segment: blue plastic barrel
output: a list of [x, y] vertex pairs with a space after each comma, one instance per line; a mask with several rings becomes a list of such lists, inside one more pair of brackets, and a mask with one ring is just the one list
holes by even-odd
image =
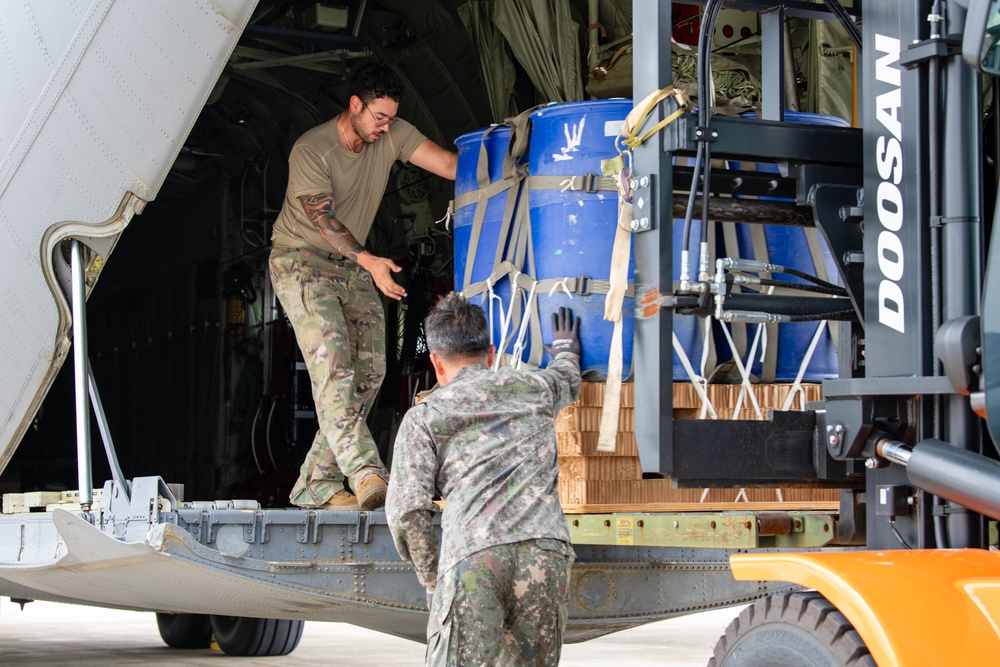
[[[485, 146], [487, 152], [489, 179], [491, 183], [500, 179], [510, 137], [510, 129], [504, 125], [484, 129], [458, 137], [455, 141], [458, 152], [458, 162], [455, 186], [455, 197], [478, 189], [477, 170], [481, 147]], [[509, 239], [499, 239], [507, 193], [503, 192], [489, 199], [475, 256], [471, 282], [483, 281], [492, 271], [496, 250], [499, 243], [506, 245]], [[454, 267], [455, 289], [459, 291], [465, 287], [464, 281], [467, 264], [471, 233], [477, 205], [471, 204], [454, 211]]]
[[[818, 275], [807, 241], [805, 228], [765, 225], [763, 229], [769, 262], [792, 268], [813, 275]], [[776, 382], [789, 382], [795, 379], [820, 322], [782, 323], [778, 328]], [[803, 376], [804, 381], [815, 382], [839, 376], [837, 352], [828, 327], [824, 324], [824, 330]], [[805, 112], [785, 111], [785, 121], [827, 126], [850, 127], [850, 123], [838, 117]], [[747, 259], [759, 259], [754, 255], [750, 224], [740, 224], [737, 230], [740, 257]], [[825, 240], [820, 235], [819, 239], [828, 280], [835, 283], [838, 273], [831, 252]], [[763, 163], [756, 166], [757, 171], [778, 172], [777, 165]], [[807, 282], [792, 276], [775, 274], [774, 278], [800, 284]], [[751, 371], [758, 376], [763, 365], [755, 360]], [[756, 118], [757, 114], [751, 111], [740, 115], [746, 118]]]
[[[850, 122], [836, 116], [815, 113], [786, 110], [784, 113], [784, 122], [795, 122], [816, 125], [821, 125], [837, 127], [851, 127]], [[755, 119], [759, 117], [756, 111], [750, 110], [740, 114], [740, 117]]]
[[[537, 280], [584, 276], [608, 281], [617, 223], [618, 198], [615, 191], [591, 192], [551, 189], [530, 189], [528, 201]], [[618, 155], [615, 141], [632, 106], [631, 99], [610, 99], [547, 105], [531, 114], [531, 131], [528, 158], [528, 176], [547, 176], [568, 177], [602, 173], [601, 161]], [[551, 315], [561, 306], [568, 306], [581, 318], [582, 370], [606, 376], [613, 324], [603, 319], [605, 294], [574, 294], [572, 298], [560, 291], [537, 295], [544, 341], [551, 341]], [[623, 374], [628, 375], [631, 368], [633, 329], [633, 299], [627, 297], [623, 305]], [[629, 281], [634, 276], [633, 264], [630, 260]]]
[[[458, 152], [458, 164], [455, 185], [455, 197], [478, 189], [477, 171], [481, 148], [485, 146], [487, 156], [489, 180], [492, 184], [503, 177], [503, 166], [510, 138], [510, 128], [506, 126], [493, 126], [458, 137], [455, 141]], [[507, 193], [503, 192], [492, 197], [488, 200], [474, 260], [471, 284], [484, 280], [492, 273], [497, 249], [501, 243], [506, 250], [510, 234], [500, 238]], [[469, 260], [468, 254], [477, 204], [470, 204], [454, 211], [454, 287], [457, 292], [463, 290], [466, 270]], [[499, 351], [501, 336], [501, 319], [511, 300], [511, 286], [508, 278], [504, 277], [494, 285], [493, 294], [500, 299], [491, 299], [488, 294], [470, 299], [474, 303], [481, 304], [490, 316], [491, 326], [491, 339]]]

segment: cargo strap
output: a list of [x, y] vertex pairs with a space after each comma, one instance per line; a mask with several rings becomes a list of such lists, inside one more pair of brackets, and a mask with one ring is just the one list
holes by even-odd
[[801, 387], [802, 379], [817, 346], [824, 330], [827, 324], [834, 324], [820, 321], [811, 341], [792, 386], [782, 406], [782, 411], [789, 410], [796, 395], [801, 395], [803, 405], [801, 406], [804, 411], [805, 394]]
[[734, 419], [742, 405], [742, 401], [744, 394], [748, 395], [756, 415], [758, 419], [762, 419], [763, 415], [751, 383], [749, 379], [752, 361], [745, 366], [736, 350], [734, 341], [728, 328], [723, 325], [722, 330], [733, 352], [733, 359], [739, 372], [741, 379], [741, 390], [734, 411]]
[[718, 415], [711, 401], [706, 392], [705, 387], [707, 383], [706, 379], [695, 372], [687, 355], [678, 337], [673, 333], [672, 345], [675, 351], [697, 394], [702, 402], [701, 418], [705, 418], [706, 414], [712, 419], [718, 419]]
[[[631, 129], [627, 131], [623, 130], [625, 138], [623, 142], [631, 151], [639, 147], [652, 136], [685, 113], [688, 109], [688, 102], [686, 94], [681, 89], [676, 89], [672, 86], [668, 86], [660, 90], [650, 94], [634, 107], [641, 110], [634, 123], [630, 123]], [[678, 108], [651, 128], [639, 138], [638, 132], [649, 115], [659, 103], [669, 97], [674, 97], [677, 102]], [[629, 114], [630, 119], [633, 114]]]
[[[773, 383], [776, 379], [777, 361], [778, 323], [769, 323], [764, 325], [761, 349], [762, 353], [762, 363], [761, 380], [766, 383]], [[769, 251], [767, 246], [765, 232], [762, 225], [751, 225], [750, 230], [752, 247], [755, 260], [763, 262], [770, 263]], [[761, 278], [772, 278], [772, 274], [768, 272], [760, 272]], [[752, 366], [752, 358], [747, 366]]]
[[[605, 191], [616, 191], [617, 186], [613, 178], [606, 177], [599, 174], [589, 173], [570, 176], [531, 176], [523, 177], [528, 188], [532, 190], [550, 190], [593, 193]], [[453, 207], [456, 211], [466, 206], [486, 202], [494, 196], [508, 190], [521, 179], [510, 176], [457, 196], [453, 201]]]
[[624, 196], [626, 187], [619, 176], [621, 190], [619, 196], [618, 221], [613, 249], [610, 276], [610, 288], [606, 297], [604, 319], [614, 323], [611, 342], [597, 449], [604, 452], [615, 452], [621, 400], [623, 365], [623, 325], [622, 308], [628, 285], [628, 266], [630, 257], [632, 205]]
[[552, 190], [593, 193], [604, 191], [617, 191], [617, 184], [614, 178], [592, 173], [572, 176], [527, 176], [526, 181], [527, 187], [531, 190]]
[[[612, 287], [606, 298], [604, 320], [614, 322], [611, 342], [597, 449], [603, 452], [615, 452], [621, 399], [623, 366], [623, 329], [622, 308], [628, 282], [627, 271], [630, 258], [633, 207], [631, 201], [632, 192], [629, 183], [632, 151], [656, 133], [681, 116], [687, 109], [686, 96], [680, 91], [669, 86], [649, 95], [627, 115], [621, 134], [628, 153], [621, 153], [615, 158], [601, 162], [605, 177], [612, 178], [619, 197], [618, 222], [613, 250], [610, 276]], [[660, 102], [671, 96], [676, 99], [678, 108], [640, 137], [638, 133], [647, 118]]]
[[[500, 340], [491, 341], [501, 353], [496, 356], [495, 368], [503, 363], [516, 366], [522, 365], [521, 355], [525, 349], [529, 349], [528, 366], [539, 367], [544, 347], [541, 342], [540, 317], [534, 303], [540, 295], [551, 295], [557, 292], [563, 292], [571, 297], [598, 294], [608, 294], [612, 289], [612, 282], [583, 275], [536, 280], [518, 268], [515, 262], [508, 259], [496, 264], [492, 273], [485, 279], [468, 285], [461, 291], [468, 299], [482, 294], [489, 316], [493, 318], [494, 306], [499, 306], [500, 318]], [[511, 287], [510, 302], [505, 306], [494, 292], [494, 287], [505, 277], [509, 279]], [[502, 353], [512, 341], [516, 345], [511, 354], [506, 356]], [[633, 287], [627, 284], [624, 296], [632, 297], [634, 293]], [[530, 330], [532, 338], [531, 342], [526, 344], [525, 339]], [[491, 318], [491, 337], [494, 330]]]
[[[562, 291], [571, 297], [575, 295], [608, 294], [612, 282], [581, 275], [537, 280], [527, 200], [529, 190], [544, 190], [594, 193], [617, 191], [616, 179], [599, 174], [585, 174], [565, 176], [527, 176], [523, 162], [527, 153], [531, 130], [529, 117], [536, 109], [529, 109], [516, 117], [505, 120], [504, 125], [510, 127], [511, 137], [499, 180], [490, 183], [486, 139], [495, 126], [483, 133], [477, 165], [478, 189], [464, 193], [452, 201], [454, 212], [468, 205], [476, 205], [468, 247], [462, 293], [469, 298], [480, 295], [489, 300], [488, 309], [491, 320], [491, 337], [494, 331], [494, 310], [499, 313], [499, 341], [493, 341], [498, 350], [494, 367], [504, 363], [519, 367], [523, 364], [522, 355], [528, 350], [527, 364], [535, 368], [541, 365], [544, 348], [541, 331], [541, 323], [536, 301], [539, 295]], [[471, 283], [475, 263], [489, 199], [505, 192], [507, 194], [492, 271], [486, 279]], [[511, 282], [510, 302], [505, 307], [493, 287], [506, 276]], [[625, 295], [632, 296], [626, 273]], [[510, 355], [502, 354], [512, 342], [514, 346]]]
[[[488, 153], [486, 148], [488, 135], [501, 126], [493, 125], [482, 134], [477, 164], [477, 177], [478, 189], [464, 194], [469, 195], [469, 203], [474, 203], [476, 208], [471, 229], [463, 284], [468, 285], [474, 271], [475, 261], [488, 203], [490, 198], [505, 191], [508, 193], [508, 204], [516, 200], [520, 180], [512, 168], [508, 174], [494, 183], [490, 183]], [[506, 236], [511, 224], [510, 217], [514, 209], [510, 206], [505, 208], [505, 213], [495, 256], [494, 265], [501, 259]], [[453, 210], [457, 211], [460, 206], [453, 205]], [[509, 168], [505, 161], [505, 171]]]
[[[808, 248], [813, 261], [815, 271], [817, 277], [824, 281], [831, 282], [828, 273], [822, 248], [820, 233], [816, 227], [804, 228], [805, 235]], [[839, 323], [830, 320], [827, 324], [834, 348], [839, 352]]]

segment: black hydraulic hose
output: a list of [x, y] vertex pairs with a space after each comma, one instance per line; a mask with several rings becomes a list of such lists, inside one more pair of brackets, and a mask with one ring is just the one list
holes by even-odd
[[[829, 282], [807, 273], [788, 267], [777, 265], [768, 265], [767, 271], [773, 274], [784, 274], [797, 277], [815, 285], [836, 290], [840, 293], [847, 294], [847, 290], [841, 286]], [[745, 266], [737, 266], [736, 268], [744, 272], [753, 271], [765, 271], [761, 262], [761, 268], [749, 268]]]
[[[682, 250], [689, 250], [690, 234], [693, 216], [694, 203], [698, 189], [698, 179], [701, 171], [700, 166], [703, 154], [704, 142], [698, 143], [693, 171], [688, 202], [683, 230], [682, 241]], [[702, 226], [704, 226], [703, 220]]]
[[[711, 96], [714, 91], [714, 85], [711, 74], [711, 65], [712, 45], [717, 17], [725, 0], [709, 0], [699, 36], [698, 53], [699, 125], [706, 133], [709, 125], [711, 113]], [[711, 138], [703, 136], [701, 142], [704, 146], [703, 157], [703, 196], [700, 240], [702, 244], [707, 241], [709, 208], [708, 204], [711, 169]], [[712, 93], [708, 91], [712, 85]]]
[[857, 319], [856, 311], [852, 309], [831, 312], [814, 315], [794, 315], [789, 317], [789, 322], [799, 322], [828, 321], [852, 321]]
[[702, 213], [701, 217], [702, 223], [700, 231], [700, 242], [703, 244], [707, 242], [707, 237], [709, 222], [709, 193], [711, 170], [711, 149], [710, 145], [707, 141], [705, 144], [703, 173], [704, 171], [703, 184], [704, 182], [703, 190]]
[[778, 287], [801, 291], [838, 296], [849, 296], [845, 289], [837, 287], [829, 287], [818, 285], [795, 283], [788, 281], [760, 278], [759, 285]]
[[824, 0], [825, 5], [836, 17], [847, 33], [857, 50], [858, 56], [862, 54], [862, 43], [863, 41], [861, 29], [838, 0]]
[[797, 277], [819, 286], [841, 290], [842, 292], [846, 294], [846, 290], [842, 287], [806, 273], [789, 267], [783, 267], [781, 273]]
[[711, 83], [711, 48], [717, 16], [723, 4], [723, 0], [709, 0], [700, 29], [697, 58], [699, 70], [697, 83], [699, 99], [699, 126], [707, 127], [711, 113], [708, 88]]
[[730, 310], [752, 311], [791, 316], [807, 316], [817, 319], [844, 319], [841, 313], [850, 312], [852, 318], [856, 317], [850, 299], [845, 297], [818, 297], [768, 294], [739, 293], [730, 295], [725, 298], [725, 309]]

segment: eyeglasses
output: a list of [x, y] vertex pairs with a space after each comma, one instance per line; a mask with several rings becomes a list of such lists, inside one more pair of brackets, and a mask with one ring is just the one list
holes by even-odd
[[390, 126], [395, 123], [398, 119], [397, 117], [387, 117], [382, 114], [376, 115], [368, 108], [367, 103], [362, 100], [363, 106], [368, 112], [376, 123], [376, 126], [380, 126], [385, 125]]

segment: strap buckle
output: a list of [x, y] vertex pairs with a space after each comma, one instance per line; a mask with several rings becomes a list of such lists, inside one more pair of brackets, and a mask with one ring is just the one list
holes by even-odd
[[587, 296], [591, 294], [590, 285], [591, 277], [582, 275], [573, 279], [574, 281], [574, 287], [570, 290], [581, 296]]
[[572, 176], [567, 178], [568, 183], [564, 190], [567, 190], [576, 192], [595, 193], [600, 190], [602, 176], [594, 173], [585, 174]]

